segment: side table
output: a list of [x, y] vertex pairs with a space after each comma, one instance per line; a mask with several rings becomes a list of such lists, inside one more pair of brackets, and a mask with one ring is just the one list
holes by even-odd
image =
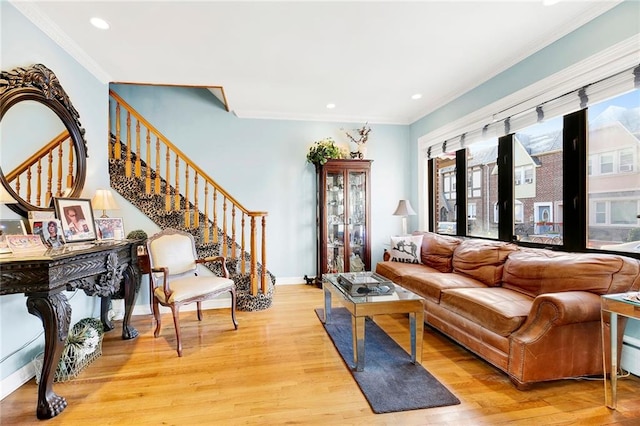
[[[605, 402], [606, 406], [612, 409], [616, 409], [617, 397], [618, 359], [618, 315], [629, 318], [640, 319], [640, 301], [633, 300], [629, 300], [629, 297], [634, 295], [638, 296], [640, 293], [634, 292], [629, 293], [611, 294], [601, 296], [601, 318], [602, 340], [604, 379]], [[606, 371], [607, 373], [607, 365], [606, 356], [607, 348], [605, 334], [605, 313], [610, 313], [610, 376], [610, 386], [607, 386]]]

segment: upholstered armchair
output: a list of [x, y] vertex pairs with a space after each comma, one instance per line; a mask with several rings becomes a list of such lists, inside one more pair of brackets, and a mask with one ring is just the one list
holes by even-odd
[[[172, 313], [175, 327], [178, 356], [182, 356], [182, 348], [179, 317], [180, 306], [196, 302], [198, 320], [202, 319], [201, 303], [227, 293], [231, 294], [231, 317], [235, 330], [238, 326], [235, 316], [236, 294], [234, 282], [230, 279], [225, 260], [222, 256], [209, 257], [198, 259], [193, 236], [186, 232], [168, 228], [154, 235], [148, 239], [146, 244], [150, 262], [153, 312], [156, 322], [154, 337], [158, 337], [161, 329], [161, 318], [158, 305], [169, 307]], [[198, 275], [197, 265], [205, 262], [221, 262], [222, 277], [205, 274]]]

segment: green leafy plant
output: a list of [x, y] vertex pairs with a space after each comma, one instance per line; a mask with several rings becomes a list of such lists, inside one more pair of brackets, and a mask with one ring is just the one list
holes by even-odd
[[143, 230], [132, 230], [126, 237], [127, 239], [132, 240], [146, 240], [148, 237], [147, 233]]
[[306, 158], [308, 162], [317, 165], [323, 165], [330, 159], [337, 159], [342, 158], [342, 153], [339, 147], [335, 145], [335, 141], [331, 138], [327, 138], [316, 142], [310, 147]]

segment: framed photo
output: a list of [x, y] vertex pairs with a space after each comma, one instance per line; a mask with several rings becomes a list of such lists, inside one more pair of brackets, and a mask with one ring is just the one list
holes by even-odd
[[62, 232], [63, 233], [60, 220], [55, 219], [50, 219], [46, 221], [35, 221], [33, 227], [33, 234], [35, 234], [36, 224], [39, 223], [40, 230], [39, 235], [41, 236], [42, 240], [46, 246], [54, 248], [58, 248], [62, 246], [65, 242]]
[[96, 218], [95, 221], [98, 238], [104, 240], [108, 240], [112, 239], [117, 240], [122, 240], [124, 237], [124, 231], [123, 222], [122, 218]]
[[41, 239], [39, 235], [7, 235], [7, 242], [9, 247], [13, 253], [18, 253], [38, 251], [42, 251], [47, 250]]
[[7, 235], [27, 235], [26, 228], [25, 229], [24, 222], [20, 219], [5, 219], [0, 221], [0, 254], [5, 253], [11, 253], [11, 250], [8, 245], [6, 238]]
[[55, 198], [55, 207], [57, 215], [61, 223], [62, 232], [66, 243], [73, 242], [94, 241], [97, 236], [90, 199], [68, 198]]

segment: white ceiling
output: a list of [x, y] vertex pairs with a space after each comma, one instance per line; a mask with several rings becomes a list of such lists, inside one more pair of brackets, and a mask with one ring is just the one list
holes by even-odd
[[[473, 88], [615, 6], [619, 1], [563, 1], [547, 7], [541, 1], [354, 1], [295, 2], [237, 1], [9, 1], [102, 81], [207, 86], [222, 86], [231, 111], [241, 117], [248, 117], [409, 124]], [[88, 20], [95, 16], [103, 18], [112, 26], [106, 31], [95, 29]], [[420, 100], [410, 99], [416, 92], [423, 94]], [[335, 109], [326, 109], [327, 103], [335, 103]]]

